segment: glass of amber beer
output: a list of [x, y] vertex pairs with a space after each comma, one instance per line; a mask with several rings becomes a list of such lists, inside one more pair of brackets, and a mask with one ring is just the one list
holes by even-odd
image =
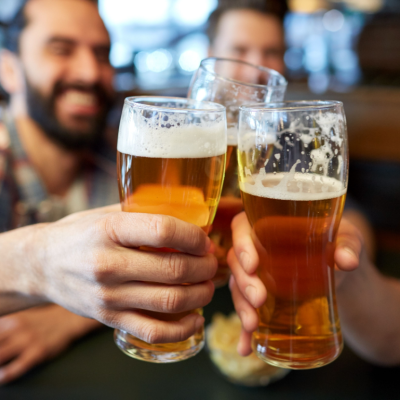
[[257, 331], [253, 333], [252, 342], [253, 350], [261, 359], [275, 366], [294, 369], [316, 368], [331, 362], [339, 356], [342, 348], [342, 338], [335, 297], [334, 272], [334, 256], [336, 236], [345, 201], [348, 175], [348, 154], [346, 122], [342, 103], [334, 101], [303, 101], [244, 106], [240, 110], [238, 142], [239, 183], [245, 210], [253, 230], [253, 236], [260, 260], [257, 272], [267, 289], [267, 301], [258, 309], [259, 323]]
[[[213, 221], [220, 197], [224, 175], [227, 145], [225, 108], [219, 104], [179, 98], [157, 97], [130, 97], [125, 100], [119, 129], [117, 150], [117, 167], [120, 198], [123, 211], [169, 215], [199, 226], [207, 233]], [[149, 344], [121, 330], [115, 330], [114, 338], [117, 345], [123, 352], [136, 359], [159, 363], [175, 362], [186, 359], [198, 353], [204, 345], [203, 328], [199, 328], [195, 335], [184, 341], [177, 343]], [[142, 311], [154, 318], [168, 321], [179, 320], [191, 312], [202, 313], [201, 308], [190, 312], [175, 314], [167, 314]], [[143, 248], [142, 251], [172, 251], [168, 249], [157, 249]]]
[[210, 236], [214, 243], [216, 248], [215, 254], [218, 260], [218, 270], [213, 280], [216, 287], [220, 287], [226, 284], [229, 278], [230, 272], [226, 259], [227, 253], [232, 246], [232, 235], [230, 227], [233, 217], [243, 210], [238, 184], [237, 167], [237, 132], [239, 109], [241, 105], [249, 103], [279, 101], [283, 100], [287, 84], [285, 78], [276, 71], [237, 60], [218, 58], [209, 58], [202, 61], [191, 82], [188, 94], [189, 98], [201, 101], [205, 100], [219, 103], [226, 107], [228, 132], [228, 150], [224, 184], [221, 198]]

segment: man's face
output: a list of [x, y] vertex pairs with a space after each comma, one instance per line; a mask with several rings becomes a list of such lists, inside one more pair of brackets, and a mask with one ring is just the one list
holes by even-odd
[[216, 36], [210, 48], [210, 55], [217, 57], [238, 59], [252, 64], [259, 65], [273, 69], [283, 74], [284, 70], [284, 64], [283, 57], [285, 48], [283, 26], [277, 17], [246, 9], [239, 9], [225, 12], [221, 17], [218, 24]]
[[108, 33], [99, 15], [95, 4], [88, 1], [76, 0], [30, 0], [25, 9], [28, 22], [27, 27], [22, 31], [20, 39], [20, 58], [26, 82], [26, 96], [29, 115], [40, 124], [48, 136], [54, 139], [67, 148], [78, 148], [92, 143], [104, 127], [105, 117], [113, 99], [114, 93], [112, 86], [113, 70], [109, 61], [109, 53], [110, 41]]

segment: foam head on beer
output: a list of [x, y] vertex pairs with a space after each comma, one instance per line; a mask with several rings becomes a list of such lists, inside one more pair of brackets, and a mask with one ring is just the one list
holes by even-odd
[[[177, 108], [175, 113], [173, 108], [168, 108], [168, 103], [165, 103], [165, 112], [160, 111], [154, 112], [143, 104], [143, 109], [130, 107], [130, 101], [129, 97], [125, 103], [120, 123], [117, 148], [119, 152], [136, 156], [159, 158], [199, 158], [217, 156], [226, 153], [227, 144], [226, 123], [221, 114], [223, 107], [213, 103], [192, 101], [181, 103], [181, 109]], [[200, 117], [195, 108], [199, 110], [208, 110], [207, 115]], [[191, 109], [183, 108], [184, 104]]]
[[[286, 106], [288, 111], [300, 103], [281, 103], [260, 105], [253, 110], [259, 110], [265, 107], [267, 116], [263, 113], [251, 112], [251, 107], [242, 114], [241, 127], [241, 132], [239, 136], [239, 151], [245, 159], [239, 172], [241, 188], [276, 198], [286, 199], [309, 200], [335, 197], [346, 192], [348, 165], [343, 163], [343, 158], [347, 156], [346, 124], [344, 114], [332, 112], [329, 108], [311, 116], [307, 109], [308, 102], [302, 102], [304, 109], [300, 108], [298, 112], [284, 115], [278, 110], [274, 112], [272, 107], [277, 107], [281, 104]], [[346, 140], [346, 146], [342, 145]], [[342, 103], [337, 102], [339, 107]]]

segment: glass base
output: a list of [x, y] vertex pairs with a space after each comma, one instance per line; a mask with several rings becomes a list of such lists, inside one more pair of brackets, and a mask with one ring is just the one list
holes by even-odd
[[139, 360], [154, 363], [171, 363], [185, 360], [194, 356], [201, 351], [204, 346], [204, 340], [203, 327], [197, 333], [185, 341], [177, 343], [159, 344], [149, 344], [137, 338], [122, 330], [115, 329], [114, 334], [114, 340], [117, 346], [122, 352], [131, 357]]
[[313, 369], [321, 367], [329, 364], [338, 358], [341, 353], [343, 348], [343, 344], [337, 350], [334, 355], [325, 356], [317, 359], [313, 358], [313, 359], [284, 360], [277, 358], [271, 357], [271, 355], [266, 356], [258, 352], [253, 350], [256, 355], [263, 361], [273, 366], [286, 369], [300, 370], [309, 369]]

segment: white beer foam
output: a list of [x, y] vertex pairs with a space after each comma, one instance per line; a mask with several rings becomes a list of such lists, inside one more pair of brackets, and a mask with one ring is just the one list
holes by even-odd
[[136, 156], [156, 158], [201, 158], [221, 155], [226, 153], [227, 149], [227, 143], [226, 124], [223, 120], [218, 122], [210, 121], [203, 124], [193, 125], [185, 124], [183, 115], [175, 115], [166, 122], [161, 118], [156, 125], [151, 125], [143, 116], [130, 111], [129, 108], [124, 108], [121, 119], [119, 130], [117, 148], [119, 152]]
[[314, 174], [304, 174], [296, 172], [293, 176], [291, 173], [263, 174], [254, 174], [250, 176], [246, 176], [245, 180], [239, 183], [240, 189], [244, 192], [255, 196], [273, 199], [301, 201], [324, 200], [339, 197], [346, 194], [346, 189], [341, 182], [333, 178], [323, 176]]

